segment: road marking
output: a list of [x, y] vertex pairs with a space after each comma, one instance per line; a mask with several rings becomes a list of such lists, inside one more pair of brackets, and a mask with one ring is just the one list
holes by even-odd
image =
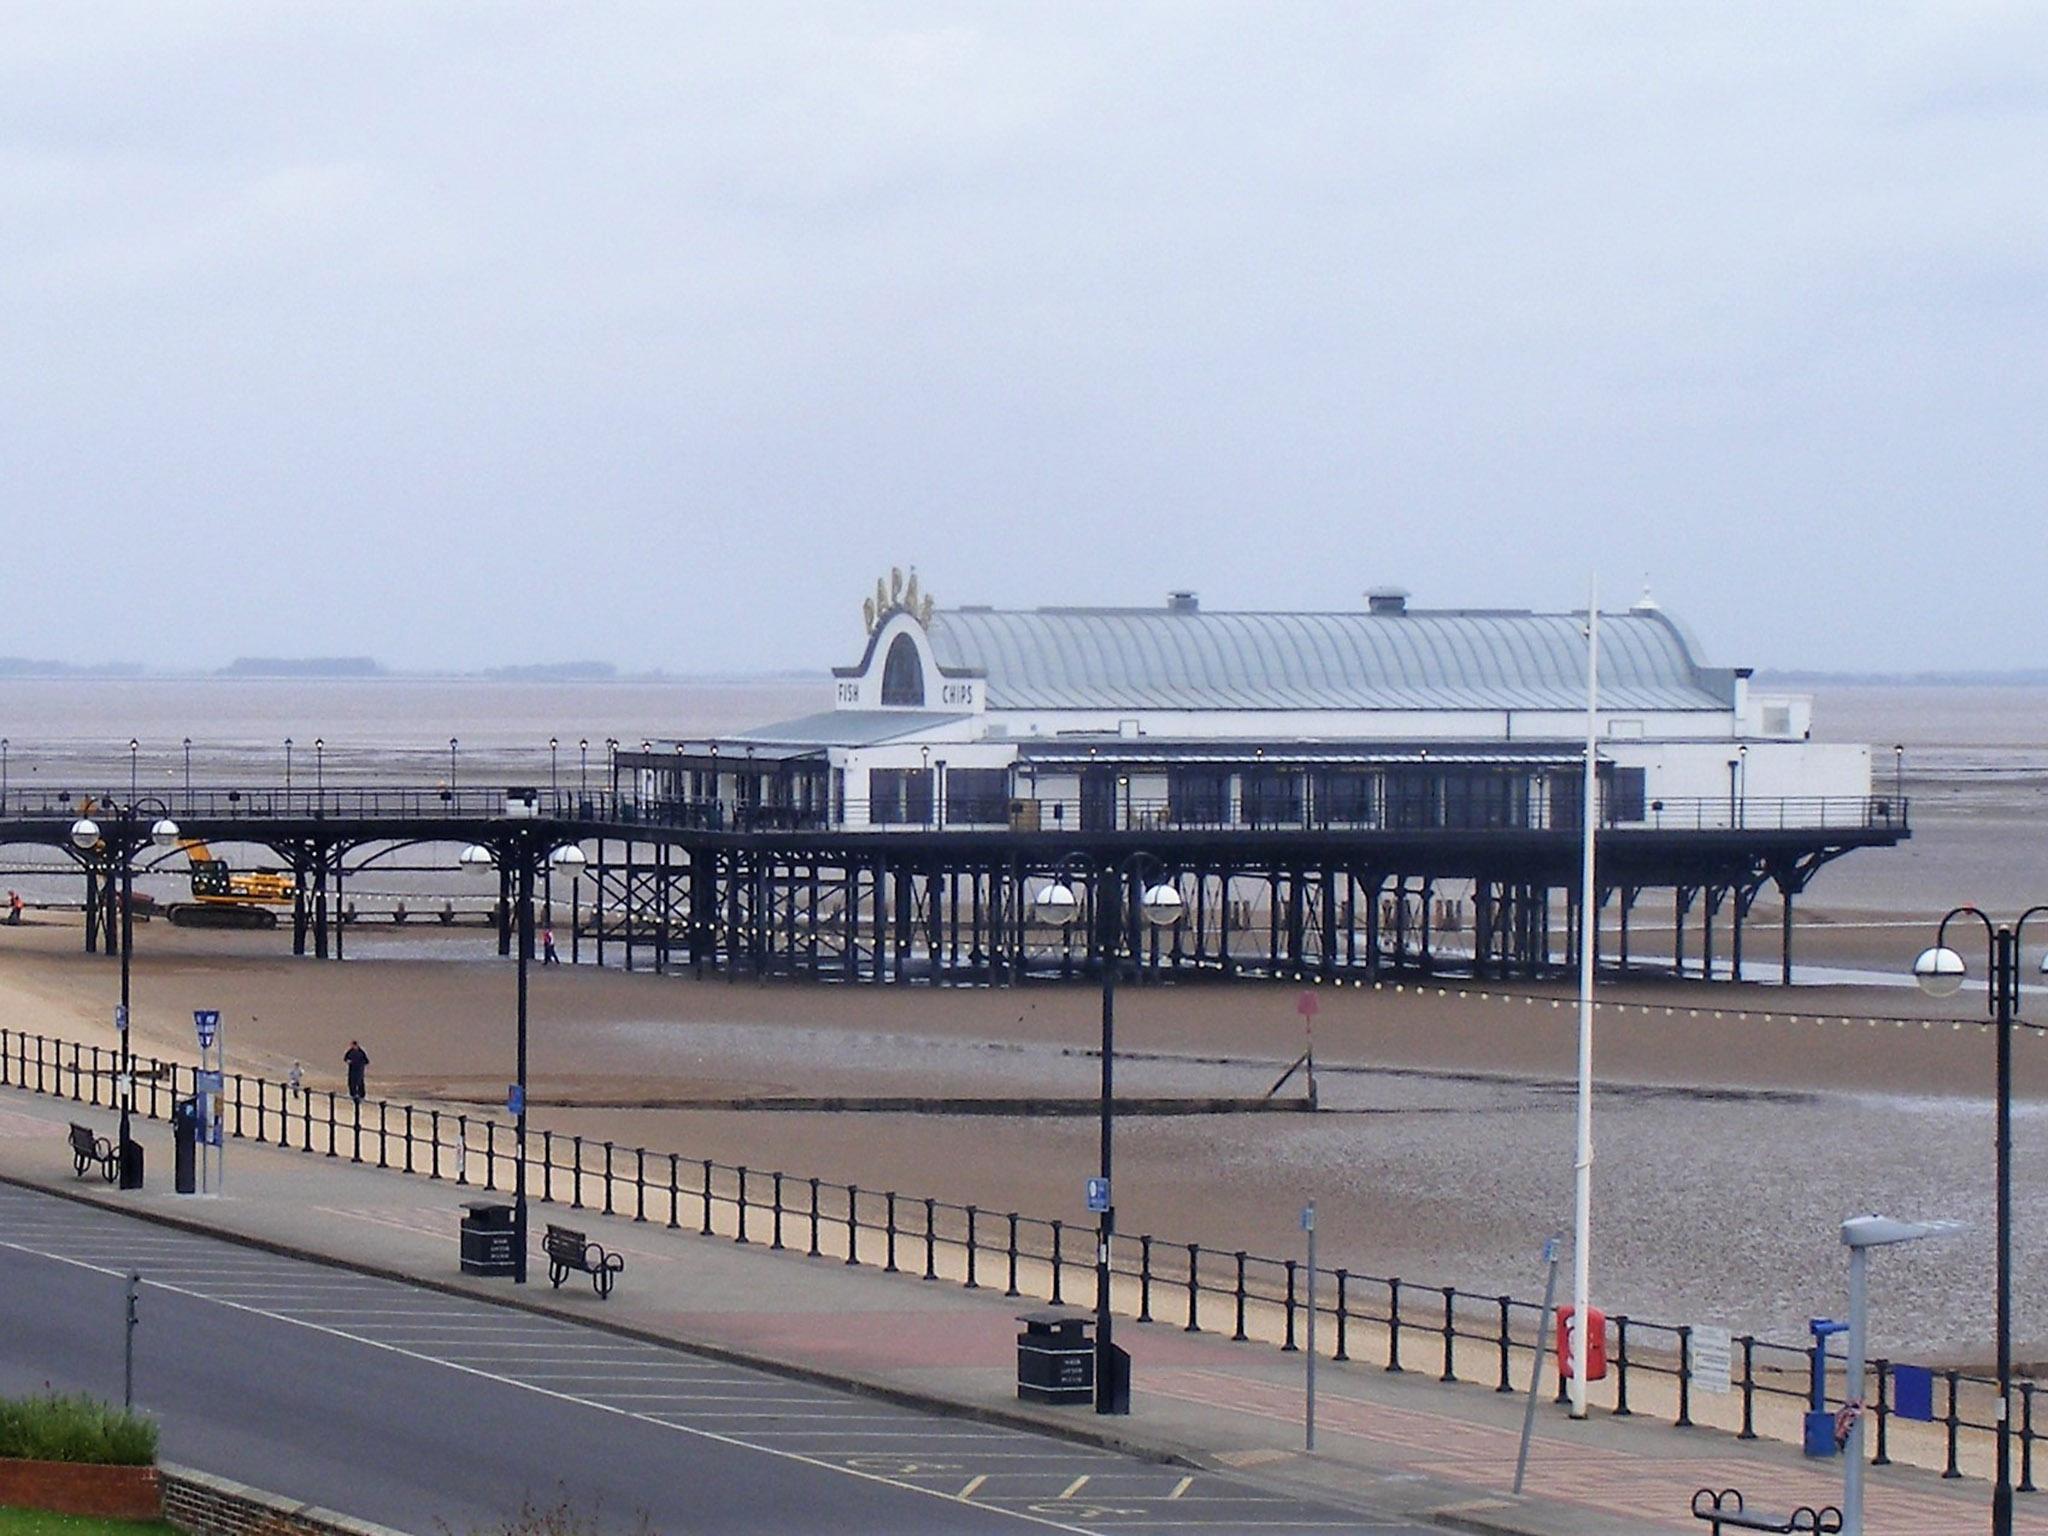
[[1090, 1479], [1089, 1475], [1085, 1474], [1074, 1479], [1063, 1491], [1058, 1497], [1063, 1500], [1073, 1498]]
[[[901, 1477], [835, 1463], [814, 1454], [762, 1444], [693, 1425], [673, 1423], [659, 1417], [577, 1396], [393, 1344], [352, 1334], [341, 1328], [296, 1318], [233, 1300], [221, 1300], [184, 1286], [145, 1279], [147, 1285], [174, 1294], [285, 1323], [431, 1365], [498, 1382], [551, 1399], [657, 1425], [704, 1440], [834, 1472], [948, 1502], [963, 1503], [952, 1495], [910, 1482]], [[0, 1239], [0, 1247], [115, 1277], [126, 1275], [123, 1268], [98, 1264]], [[1040, 1512], [1009, 1511], [978, 1503], [977, 1507], [1044, 1527], [1078, 1534], [1089, 1528], [1046, 1517]]]
[[1166, 1497], [1170, 1500], [1179, 1500], [1184, 1496], [1192, 1485], [1194, 1480], [1191, 1476], [1183, 1476]]
[[962, 1489], [956, 1497], [964, 1501], [971, 1499], [976, 1492], [987, 1480], [987, 1474], [974, 1476]]

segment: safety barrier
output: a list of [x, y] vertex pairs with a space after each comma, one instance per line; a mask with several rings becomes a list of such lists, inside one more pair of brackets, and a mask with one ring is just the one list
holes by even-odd
[[[549, 1128], [530, 1129], [526, 1162], [529, 1199], [806, 1255], [1059, 1304], [1092, 1300], [1093, 1234], [1063, 1221], [637, 1147]], [[489, 1114], [348, 1096], [234, 1072], [224, 1078], [223, 1136], [497, 1192], [512, 1187], [518, 1164], [514, 1126]], [[1325, 1272], [1315, 1303], [1324, 1348], [1335, 1361], [1377, 1361], [1386, 1372], [1431, 1371], [1443, 1382], [1473, 1381], [1505, 1394], [1525, 1385], [1542, 1309], [1531, 1301], [1337, 1267]], [[1300, 1350], [1309, 1305], [1303, 1263], [1140, 1233], [1120, 1238], [1112, 1257], [1112, 1296], [1119, 1313], [1141, 1321]], [[1960, 1478], [1966, 1455], [1985, 1461], [1996, 1429], [1996, 1381], [1948, 1369], [1932, 1425], [1904, 1424], [1897, 1412], [1893, 1362], [1874, 1361], [1874, 1463], [1912, 1460]], [[1616, 1417], [1656, 1412], [1682, 1428], [1702, 1421], [1690, 1361], [1692, 1328], [1616, 1314], [1607, 1318], [1608, 1375], [1593, 1400]], [[1738, 1335], [1728, 1395], [1714, 1420], [1741, 1438], [1798, 1438], [1815, 1348]], [[95, 1106], [119, 1107], [119, 1052], [108, 1048], [0, 1027], [0, 1085]], [[167, 1118], [172, 1102], [195, 1091], [193, 1066], [137, 1056], [133, 1111], [152, 1120]], [[2017, 1491], [2035, 1492], [2036, 1381], [2016, 1382]], [[1918, 1437], [1909, 1449], [1898, 1444], [1906, 1427]]]

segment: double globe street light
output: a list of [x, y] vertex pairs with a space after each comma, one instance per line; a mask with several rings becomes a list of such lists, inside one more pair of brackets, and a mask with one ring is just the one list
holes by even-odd
[[[1086, 869], [1094, 876], [1095, 916], [1101, 948], [1102, 987], [1099, 1185], [1093, 1202], [1098, 1205], [1095, 1329], [1095, 1407], [1098, 1414], [1129, 1414], [1130, 1391], [1128, 1357], [1113, 1346], [1111, 1302], [1111, 1247], [1115, 1229], [1112, 1165], [1114, 1105], [1114, 1008], [1116, 976], [1125, 939], [1137, 946], [1131, 916], [1121, 899], [1121, 890], [1140, 884], [1136, 910], [1154, 930], [1167, 929], [1181, 920], [1186, 906], [1178, 888], [1163, 877], [1163, 869], [1151, 855], [1138, 853], [1119, 865], [1095, 870], [1083, 854], [1061, 861], [1060, 874], [1037, 893], [1032, 906], [1041, 921], [1066, 931], [1082, 911], [1082, 903], [1068, 878], [1069, 869]], [[1147, 864], [1161, 870], [1162, 878], [1143, 888], [1141, 871]], [[1116, 920], [1113, 925], [1104, 919], [1113, 904]]]
[[[115, 1020], [120, 1042], [121, 1101], [120, 1105], [118, 1183], [123, 1190], [143, 1187], [143, 1162], [140, 1147], [133, 1141], [131, 1132], [134, 1101], [134, 1073], [130, 1016], [133, 927], [133, 861], [140, 839], [135, 831], [138, 802], [132, 799], [119, 809], [117, 846], [110, 848], [100, 825], [89, 816], [77, 819], [68, 832], [75, 848], [88, 857], [100, 855], [110, 868], [118, 858], [120, 923], [120, 1000]], [[164, 813], [152, 824], [147, 838], [157, 849], [175, 848], [181, 837], [179, 825]]]
[[[536, 865], [544, 859], [550, 870], [574, 881], [588, 864], [580, 845], [565, 843], [543, 853], [544, 840], [519, 835], [503, 844], [503, 854], [513, 861], [516, 870], [517, 954], [517, 1013], [516, 1080], [511, 1107], [515, 1122], [514, 1236], [513, 1281], [523, 1285], [527, 1278], [528, 1221], [527, 1200], [528, 967], [534, 939], [534, 878]], [[464, 847], [457, 862], [465, 872], [480, 875], [495, 872], [501, 855], [482, 843]]]
[[[2048, 913], [2048, 905], [2034, 905], [2009, 926], [1998, 924], [1977, 907], [1965, 905], [1951, 910], [1941, 921], [1934, 945], [1917, 956], [1912, 972], [1921, 989], [1934, 999], [1952, 997], [1963, 987], [1968, 971], [1963, 956], [1948, 944], [1949, 925], [1961, 916], [1980, 921], [1987, 935], [1989, 968], [1987, 989], [1996, 1027], [1996, 1369], [1998, 1385], [1996, 1412], [1996, 1463], [1992, 1526], [1993, 1536], [2012, 1536], [2011, 1421], [2011, 1211], [2011, 1121], [2012, 1095], [2011, 1040], [2019, 1006], [2022, 933], [2028, 920]], [[2048, 958], [2044, 958], [2040, 971], [2048, 976]]]

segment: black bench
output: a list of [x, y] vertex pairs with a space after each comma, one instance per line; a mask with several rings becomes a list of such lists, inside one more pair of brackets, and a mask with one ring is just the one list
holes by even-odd
[[1702, 1488], [1693, 1495], [1691, 1510], [1695, 1518], [1709, 1522], [1714, 1536], [1720, 1536], [1724, 1529], [1776, 1533], [1787, 1536], [1797, 1533], [1839, 1533], [1842, 1529], [1842, 1513], [1836, 1506], [1801, 1506], [1786, 1514], [1766, 1514], [1745, 1509], [1742, 1495], [1738, 1490]]
[[552, 1286], [559, 1288], [572, 1271], [590, 1274], [597, 1295], [601, 1298], [609, 1296], [616, 1276], [624, 1271], [625, 1261], [621, 1255], [607, 1251], [600, 1244], [588, 1240], [585, 1234], [550, 1223], [547, 1228], [544, 1243]]
[[74, 1122], [69, 1125], [69, 1143], [74, 1156], [75, 1176], [83, 1177], [92, 1165], [97, 1164], [105, 1181], [114, 1182], [118, 1174], [118, 1151], [108, 1139], [98, 1136], [87, 1126]]

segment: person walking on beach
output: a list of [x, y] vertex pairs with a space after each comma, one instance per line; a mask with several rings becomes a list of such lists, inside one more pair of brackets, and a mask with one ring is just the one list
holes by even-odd
[[560, 964], [556, 948], [552, 927], [548, 926], [543, 929], [543, 959], [541, 963], [545, 966]]
[[347, 1074], [348, 1092], [353, 1100], [360, 1102], [366, 1095], [365, 1073], [370, 1059], [356, 1040], [351, 1040], [350, 1046], [344, 1057]]
[[303, 1082], [303, 1069], [300, 1060], [294, 1059], [290, 1067], [288, 1075], [289, 1090], [292, 1097], [296, 1099], [301, 1095]]

